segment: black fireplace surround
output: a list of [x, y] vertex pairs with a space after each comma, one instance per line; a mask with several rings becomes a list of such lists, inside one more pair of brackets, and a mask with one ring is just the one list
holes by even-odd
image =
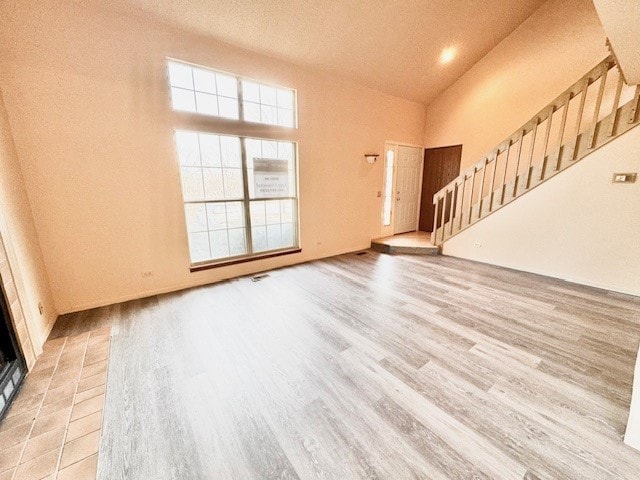
[[24, 379], [26, 372], [26, 365], [14, 332], [4, 291], [0, 287], [0, 399], [0, 420], [3, 418], [7, 411], [11, 402], [16, 395]]

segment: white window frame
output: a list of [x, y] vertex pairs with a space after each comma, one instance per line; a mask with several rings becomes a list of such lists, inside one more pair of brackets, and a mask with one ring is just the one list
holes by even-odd
[[[209, 72], [235, 77], [237, 85], [238, 119], [221, 116], [181, 110], [173, 110], [171, 111], [192, 115], [227, 120], [231, 122], [241, 122], [256, 125], [264, 125], [275, 128], [288, 129], [298, 129], [298, 108], [297, 93], [296, 89], [257, 80], [221, 70], [192, 63], [182, 60], [167, 57], [167, 83], [171, 99], [171, 85], [168, 71], [170, 62], [181, 64], [191, 67], [211, 71]], [[271, 87], [277, 89], [287, 90], [293, 92], [293, 126], [284, 126], [261, 122], [254, 122], [245, 119], [244, 110], [244, 105], [245, 101], [243, 96], [242, 85], [243, 81], [254, 83], [260, 86]], [[194, 89], [192, 90], [181, 87], [175, 87], [182, 90], [191, 91], [195, 93], [209, 93], [196, 90], [194, 81]], [[223, 95], [215, 94], [226, 98], [230, 98]], [[263, 105], [261, 102], [257, 105]], [[194, 102], [197, 102], [194, 97]]]
[[[169, 108], [175, 146], [175, 131], [188, 131], [240, 137], [244, 198], [236, 200], [245, 204], [245, 219], [247, 254], [220, 258], [190, 263], [191, 271], [249, 261], [291, 253], [301, 252], [300, 241], [299, 176], [297, 91], [291, 88], [264, 82], [217, 69], [174, 58], [166, 57], [166, 80], [168, 107]], [[246, 139], [250, 139], [292, 142], [295, 186], [294, 196], [283, 198], [293, 200], [295, 209], [294, 216], [295, 227], [294, 236], [294, 246], [285, 248], [254, 253], [251, 236], [251, 221], [249, 207], [252, 201], [262, 201], [275, 200], [281, 198], [250, 198], [248, 187]], [[171, 82], [169, 78], [169, 62], [174, 62], [223, 74], [232, 76], [236, 79], [238, 87], [238, 106], [239, 120], [181, 110], [174, 110], [171, 98]], [[251, 122], [244, 120], [242, 85], [243, 80], [263, 85], [290, 90], [293, 94], [293, 105], [294, 127], [289, 127], [270, 124]], [[209, 201], [205, 200], [200, 203], [211, 203], [226, 202], [235, 200], [221, 200]], [[184, 230], [188, 237], [188, 228], [185, 214]], [[183, 193], [183, 205], [190, 203], [199, 203], [196, 201], [185, 201]], [[177, 147], [174, 154], [179, 166]]]

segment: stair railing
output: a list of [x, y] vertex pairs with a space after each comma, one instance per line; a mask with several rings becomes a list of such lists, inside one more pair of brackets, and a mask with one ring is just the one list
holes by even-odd
[[441, 245], [450, 238], [556, 174], [638, 123], [638, 113], [640, 101], [640, 86], [631, 87], [625, 84], [613, 57], [609, 56], [601, 62], [514, 133], [434, 195], [434, 225], [432, 240], [434, 244]]

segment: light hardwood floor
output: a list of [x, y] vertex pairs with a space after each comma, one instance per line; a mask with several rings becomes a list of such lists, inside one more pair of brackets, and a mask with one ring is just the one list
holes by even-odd
[[103, 433], [98, 466], [100, 480], [229, 479], [239, 480], [266, 479], [640, 479], [640, 454], [622, 443], [630, 398], [633, 367], [640, 337], [640, 299], [519, 272], [446, 257], [385, 256], [370, 252], [361, 256], [351, 254], [270, 272], [268, 277], [257, 283], [247, 278], [60, 317], [52, 336], [69, 335], [109, 325], [113, 325]]

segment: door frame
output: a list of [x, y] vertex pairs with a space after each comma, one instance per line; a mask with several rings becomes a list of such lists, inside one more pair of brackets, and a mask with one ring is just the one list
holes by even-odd
[[[416, 148], [421, 150], [422, 158], [419, 176], [419, 180], [420, 186], [417, 200], [419, 207], [421, 203], [424, 168], [424, 146], [402, 142], [393, 141], [389, 140], [384, 142], [383, 167], [382, 194], [382, 199], [380, 211], [381, 237], [386, 237], [395, 235], [394, 227], [395, 219], [394, 215], [396, 191], [397, 163], [399, 156], [399, 147], [403, 147]], [[392, 174], [392, 190], [391, 213], [391, 220], [390, 225], [384, 226], [384, 189], [386, 181], [386, 171], [387, 153], [390, 149], [394, 151], [394, 164]], [[420, 208], [418, 208], [415, 222], [416, 232], [419, 228]]]

